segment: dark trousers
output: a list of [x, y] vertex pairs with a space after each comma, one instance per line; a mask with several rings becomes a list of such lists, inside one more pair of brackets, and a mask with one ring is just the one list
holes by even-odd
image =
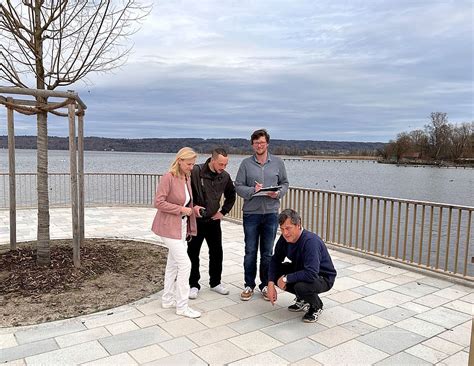
[[[323, 309], [323, 303], [318, 294], [326, 292], [330, 290], [331, 286], [326, 278], [319, 275], [313, 282], [303, 282], [287, 283], [285, 291], [295, 294], [298, 300], [302, 300], [307, 303], [311, 306], [316, 309]], [[294, 270], [290, 264], [284, 263], [286, 264], [281, 264], [279, 276], [280, 276], [294, 272]]]
[[197, 236], [194, 236], [188, 244], [187, 252], [191, 262], [191, 271], [189, 281], [190, 287], [201, 288], [199, 283], [200, 277], [200, 273], [199, 269], [200, 263], [200, 252], [203, 241], [206, 240], [209, 250], [209, 281], [210, 287], [215, 287], [221, 283], [222, 266], [223, 258], [222, 240], [221, 221], [219, 220], [213, 220], [205, 221], [197, 219]]
[[267, 214], [243, 214], [243, 221], [245, 248], [244, 263], [244, 276], [245, 286], [253, 289], [256, 285], [257, 261], [257, 253], [260, 248], [260, 263], [259, 267], [260, 283], [259, 287], [261, 291], [268, 283], [268, 269], [273, 251], [274, 242], [278, 227], [278, 215], [275, 213]]

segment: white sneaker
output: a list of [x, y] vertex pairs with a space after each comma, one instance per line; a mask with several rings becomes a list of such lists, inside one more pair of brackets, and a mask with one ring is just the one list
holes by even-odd
[[194, 310], [189, 307], [185, 307], [184, 309], [177, 309], [175, 314], [191, 318], [199, 318], [201, 315], [202, 314], [198, 311]]
[[199, 289], [195, 287], [192, 287], [190, 290], [189, 295], [189, 299], [196, 299], [198, 297]]
[[169, 303], [162, 302], [162, 308], [164, 309], [175, 308], [176, 306], [176, 301], [171, 301], [173, 302]]
[[229, 291], [224, 285], [220, 284], [218, 285], [210, 288], [211, 290], [223, 295], [228, 295], [229, 293]]

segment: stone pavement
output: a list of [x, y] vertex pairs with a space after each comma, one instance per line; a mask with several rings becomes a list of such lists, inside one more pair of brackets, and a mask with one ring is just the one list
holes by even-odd
[[[25, 327], [0, 328], [0, 363], [19, 365], [174, 365], [228, 364], [235, 365], [279, 364], [304, 365], [430, 365], [467, 365], [471, 333], [474, 289], [419, 273], [336, 251], [331, 251], [338, 274], [334, 288], [322, 296], [326, 308], [316, 324], [308, 324], [301, 321], [302, 313], [290, 313], [286, 308], [294, 298], [286, 293], [280, 294], [277, 305], [273, 306], [258, 294], [249, 302], [242, 302], [239, 297], [243, 280], [243, 231], [241, 225], [223, 222], [224, 248], [224, 266], [223, 281], [230, 289], [230, 295], [224, 296], [211, 292], [207, 286], [207, 255], [204, 244], [202, 252], [202, 289], [197, 300], [191, 300], [191, 306], [204, 312], [200, 319], [190, 319], [177, 316], [172, 309], [162, 310], [159, 293], [134, 303], [97, 313], [66, 320]], [[159, 243], [157, 238], [149, 230], [155, 210], [147, 208], [108, 207], [86, 209], [86, 237], [103, 237], [131, 238]], [[71, 237], [70, 209], [51, 209], [51, 238]], [[18, 210], [18, 241], [36, 239], [36, 210]], [[8, 210], [0, 210], [0, 243], [8, 243]]]

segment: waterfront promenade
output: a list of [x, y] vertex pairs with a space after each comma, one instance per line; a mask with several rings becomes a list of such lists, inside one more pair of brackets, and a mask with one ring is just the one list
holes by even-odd
[[[161, 309], [160, 292], [137, 302], [106, 311], [66, 320], [26, 327], [0, 328], [0, 363], [20, 365], [71, 365], [76, 364], [107, 365], [193, 365], [218, 364], [251, 365], [267, 364], [282, 365], [416, 365], [467, 365], [471, 335], [474, 289], [416, 272], [333, 250], [331, 252], [338, 274], [334, 288], [322, 296], [325, 309], [316, 325], [301, 322], [302, 313], [289, 313], [285, 307], [292, 303], [293, 295], [281, 294], [275, 307], [256, 294], [250, 302], [243, 302], [239, 299], [243, 278], [243, 231], [241, 226], [227, 221], [223, 223], [224, 258], [223, 282], [227, 284], [231, 292], [228, 297], [211, 292], [207, 286], [207, 254], [204, 246], [202, 252], [202, 290], [198, 299], [190, 304], [204, 313], [200, 319], [179, 318], [171, 309]], [[128, 238], [159, 243], [156, 236], [149, 231], [155, 210], [150, 208], [122, 207], [86, 208], [86, 236]], [[70, 208], [51, 209], [51, 238], [65, 238], [71, 236]], [[36, 210], [17, 210], [17, 241], [36, 239]], [[0, 210], [0, 245], [9, 242], [9, 210]]]

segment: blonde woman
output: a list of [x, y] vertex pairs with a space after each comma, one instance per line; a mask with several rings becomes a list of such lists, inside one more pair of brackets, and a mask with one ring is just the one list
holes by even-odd
[[201, 316], [200, 312], [192, 309], [188, 306], [189, 286], [189, 278], [191, 267], [191, 263], [187, 253], [187, 245], [186, 238], [196, 235], [196, 216], [199, 216], [199, 210], [202, 206], [193, 206], [192, 191], [190, 181], [190, 174], [196, 161], [197, 155], [190, 147], [184, 147], [178, 151], [169, 170], [161, 179], [158, 185], [155, 200], [155, 206], [157, 210], [152, 227], [152, 231], [161, 238], [169, 250], [166, 265], [162, 303], [162, 308], [171, 308], [176, 307], [176, 314], [191, 318], [197, 318]]

